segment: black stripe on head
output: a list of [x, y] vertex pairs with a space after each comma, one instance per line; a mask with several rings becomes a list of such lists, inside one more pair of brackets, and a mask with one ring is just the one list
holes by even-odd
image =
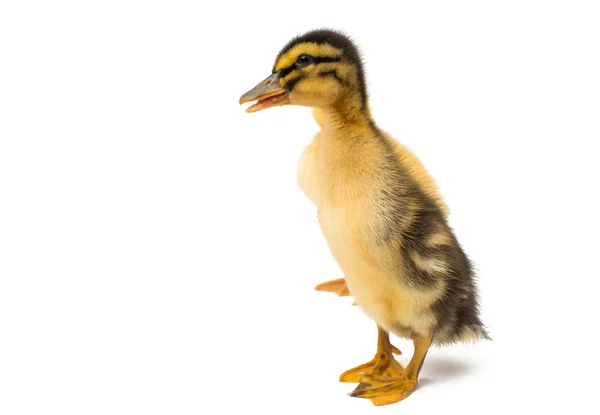
[[328, 44], [343, 51], [343, 55], [344, 59], [356, 67], [362, 104], [364, 108], [367, 100], [367, 93], [365, 77], [360, 53], [357, 47], [349, 37], [343, 33], [339, 31], [328, 29], [321, 29], [311, 31], [296, 37], [287, 43], [279, 53], [276, 60], [276, 63], [281, 56], [290, 50], [295, 46], [302, 43]]
[[287, 81], [284, 87], [289, 93], [299, 81], [305, 77], [303, 76], [302, 75], [295, 78], [291, 79]]
[[312, 57], [313, 61], [313, 63], [318, 64], [322, 63], [326, 63], [339, 62], [341, 58], [339, 57], [333, 57], [325, 56], [323, 57]]
[[297, 69], [295, 65], [295, 64], [286, 68], [282, 68], [279, 72], [280, 76], [280, 78], [283, 78], [290, 74], [290, 73], [296, 69]]
[[344, 82], [342, 78], [338, 76], [336, 70], [331, 70], [327, 71], [321, 72], [319, 74], [322, 76], [331, 76], [337, 80], [338, 82], [342, 83]]
[[[339, 62], [341, 58], [337, 57], [331, 57], [327, 56], [323, 57], [315, 57], [311, 56], [312, 60], [312, 64]], [[299, 66], [295, 63], [285, 68], [280, 69], [280, 77], [282, 78], [290, 74], [294, 70], [299, 68]]]

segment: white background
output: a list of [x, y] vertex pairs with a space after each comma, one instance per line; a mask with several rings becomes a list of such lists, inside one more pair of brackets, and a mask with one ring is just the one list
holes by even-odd
[[[598, 301], [600, 85], [600, 12], [595, 1], [459, 1], [330, 3], [323, 1], [266, 2], [120, 1], [85, 2], [2, 1], [0, 17], [0, 414], [98, 414], [345, 413], [464, 414], [566, 410], [587, 413], [597, 412], [598, 334]], [[431, 350], [423, 368], [421, 386], [407, 401], [381, 409], [345, 395], [355, 386], [337, 382], [340, 372], [370, 359], [375, 350], [376, 327], [347, 299], [313, 291], [315, 284], [343, 276], [331, 257], [317, 224], [315, 209], [295, 185], [296, 161], [317, 129], [307, 108], [285, 107], [249, 115], [237, 103], [239, 96], [269, 74], [277, 52], [293, 35], [324, 26], [343, 29], [354, 37], [364, 52], [373, 113], [380, 126], [414, 150], [437, 180], [452, 212], [450, 222], [478, 270], [483, 318], [495, 341]], [[413, 350], [409, 341], [394, 339], [406, 364]]]

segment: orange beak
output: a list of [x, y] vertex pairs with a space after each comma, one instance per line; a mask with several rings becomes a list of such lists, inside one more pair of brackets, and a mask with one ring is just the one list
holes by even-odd
[[246, 112], [253, 113], [270, 107], [286, 105], [290, 103], [287, 91], [281, 87], [280, 82], [279, 74], [275, 73], [265, 79], [252, 89], [241, 96], [239, 102], [241, 104], [256, 101], [253, 105], [246, 109]]

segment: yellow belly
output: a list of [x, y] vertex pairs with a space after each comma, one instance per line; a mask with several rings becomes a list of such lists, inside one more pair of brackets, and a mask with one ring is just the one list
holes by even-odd
[[403, 291], [398, 279], [398, 274], [394, 274], [387, 270], [390, 266], [383, 257], [384, 252], [379, 252], [375, 244], [370, 242], [369, 223], [359, 221], [360, 216], [350, 210], [361, 208], [357, 206], [333, 207], [324, 202], [319, 210], [319, 223], [333, 256], [344, 273], [348, 287], [358, 306], [371, 318], [383, 327], [390, 328], [398, 323], [407, 312], [402, 305], [407, 303], [402, 300]]

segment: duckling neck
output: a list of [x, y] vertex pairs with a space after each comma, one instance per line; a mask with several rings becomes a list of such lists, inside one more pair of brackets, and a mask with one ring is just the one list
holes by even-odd
[[322, 118], [322, 124], [330, 129], [361, 128], [374, 128], [374, 122], [371, 115], [366, 101], [363, 103], [356, 99], [347, 99], [339, 102], [332, 106], [320, 109]]

